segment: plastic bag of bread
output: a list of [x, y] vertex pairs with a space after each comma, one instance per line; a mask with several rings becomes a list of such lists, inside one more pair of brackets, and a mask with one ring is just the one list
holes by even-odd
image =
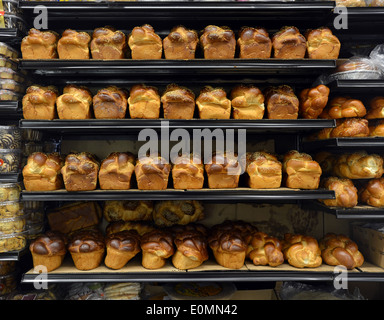
[[355, 207], [358, 203], [358, 191], [351, 179], [346, 179], [335, 177], [327, 177], [321, 181], [320, 187], [330, 190], [333, 190], [335, 193], [335, 199], [321, 199], [319, 200], [327, 206], [334, 207], [351, 208]]
[[231, 100], [227, 98], [227, 94], [225, 90], [221, 88], [214, 88], [210, 86], [205, 86], [200, 92], [196, 100], [196, 103], [198, 107], [199, 115], [200, 119], [230, 119], [231, 113]]
[[187, 154], [182, 154], [177, 157], [173, 160], [172, 171], [172, 175], [173, 185], [174, 189], [199, 189], [203, 188], [204, 182], [204, 165], [202, 162], [201, 157], [195, 154], [185, 155]]
[[16, 201], [20, 199], [21, 187], [20, 183], [0, 183], [0, 203], [4, 201]]
[[58, 89], [54, 86], [47, 86], [33, 85], [28, 87], [24, 96], [22, 100], [22, 105], [23, 115], [24, 119], [33, 120], [52, 120], [57, 118], [56, 104], [56, 100], [58, 95]]
[[56, 106], [57, 112], [59, 119], [72, 120], [90, 119], [92, 116], [92, 95], [89, 89], [83, 86], [77, 86], [72, 84], [64, 87], [63, 94], [57, 97], [56, 102]]
[[307, 45], [306, 38], [300, 33], [299, 29], [293, 26], [284, 26], [277, 32], [272, 36], [273, 54], [274, 58], [281, 59], [303, 59], [307, 51]]
[[161, 37], [157, 34], [152, 26], [148, 24], [145, 24], [141, 26], [134, 27], [130, 34], [128, 38], [128, 44], [131, 51], [131, 56], [133, 60], [157, 60], [162, 58], [163, 44]]
[[232, 117], [235, 119], [262, 119], [264, 115], [265, 110], [264, 101], [265, 99], [263, 94], [260, 89], [252, 85], [239, 85], [234, 87], [231, 91], [230, 96], [232, 108]]
[[153, 221], [156, 225], [160, 227], [171, 226], [177, 224], [181, 225], [185, 225], [189, 223], [195, 222], [204, 218], [204, 209], [203, 205], [200, 201], [192, 200], [167, 200], [163, 201], [155, 202], [153, 213]]
[[281, 85], [276, 87], [270, 87], [266, 88], [264, 92], [266, 108], [267, 118], [270, 119], [297, 119], [299, 110], [299, 100], [294, 91], [290, 86], [286, 85]]
[[163, 39], [163, 46], [165, 59], [184, 60], [189, 60], [195, 58], [196, 48], [198, 44], [199, 40], [198, 35], [196, 31], [185, 27], [180, 25], [176, 27], [172, 28], [171, 32]]
[[362, 266], [364, 262], [364, 258], [358, 247], [356, 243], [348, 237], [342, 234], [327, 233], [319, 242], [322, 258], [325, 263], [332, 266], [336, 266], [340, 265], [344, 266], [349, 270]]
[[359, 188], [358, 195], [359, 193], [359, 199], [361, 202], [374, 207], [383, 208], [384, 206], [384, 178], [374, 178], [376, 179], [369, 180], [363, 187]]
[[91, 54], [93, 59], [108, 60], [115, 60], [124, 59], [126, 54], [127, 48], [126, 36], [123, 32], [107, 25], [106, 27], [103, 27], [94, 29], [92, 36], [92, 39], [90, 43], [90, 48]]
[[200, 45], [203, 50], [203, 54], [205, 59], [232, 59], [235, 57], [236, 45], [236, 40], [234, 32], [227, 26], [223, 26], [207, 25], [201, 33], [200, 40]]
[[110, 201], [105, 201], [103, 209], [103, 215], [106, 221], [110, 222], [122, 220], [123, 221], [152, 221], [153, 206], [153, 201], [147, 200], [143, 200], [139, 201], [135, 200], [112, 200]]
[[21, 42], [21, 51], [23, 59], [54, 59], [58, 57], [57, 50], [57, 44], [59, 36], [56, 32], [52, 31], [41, 31], [34, 28], [29, 30], [28, 35], [23, 38]]
[[102, 161], [98, 175], [100, 189], [105, 190], [127, 190], [131, 188], [131, 181], [132, 175], [134, 171], [136, 161], [135, 157], [132, 153], [128, 152], [114, 152], [110, 154]]
[[326, 27], [322, 27], [317, 29], [307, 31], [306, 35], [307, 41], [307, 51], [309, 59], [338, 59], [340, 51], [341, 45], [339, 39], [332, 33], [331, 29]]
[[161, 98], [163, 109], [164, 119], [193, 119], [194, 114], [195, 110], [195, 96], [192, 90], [185, 87], [175, 84], [171, 84], [166, 87], [166, 89]]
[[290, 188], [301, 189], [316, 189], [319, 187], [320, 179], [322, 172], [320, 165], [315, 161], [314, 161], [310, 155], [305, 153], [301, 153], [295, 150], [291, 150], [283, 156], [283, 175], [286, 187]]
[[59, 59], [90, 59], [90, 54], [89, 45], [91, 40], [91, 36], [86, 32], [79, 32], [75, 30], [70, 29], [66, 29], [63, 33], [61, 37], [58, 41], [57, 48]]
[[129, 96], [128, 100], [129, 110], [129, 114], [132, 119], [158, 119], [160, 115], [161, 99], [157, 88], [152, 86], [147, 86], [143, 84], [139, 84], [131, 87]]
[[239, 49], [239, 58], [244, 59], [266, 59], [271, 57], [272, 49], [272, 41], [270, 38], [269, 34], [265, 28], [242, 27], [239, 32], [237, 41], [237, 45]]

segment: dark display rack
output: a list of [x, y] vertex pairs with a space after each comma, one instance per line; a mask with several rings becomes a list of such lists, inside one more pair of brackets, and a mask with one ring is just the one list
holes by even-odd
[[352, 138], [347, 137], [343, 138], [334, 138], [318, 140], [308, 141], [303, 140], [301, 144], [302, 146], [302, 150], [310, 152], [317, 150], [324, 150], [332, 148], [338, 148], [361, 149], [376, 148], [380, 148], [384, 147], [384, 137], [356, 137]]

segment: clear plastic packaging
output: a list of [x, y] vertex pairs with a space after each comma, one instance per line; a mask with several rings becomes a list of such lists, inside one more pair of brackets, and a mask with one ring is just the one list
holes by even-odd
[[0, 56], [0, 67], [4, 67], [9, 68], [15, 71], [19, 70], [18, 69], [18, 63], [4, 56]]
[[18, 101], [22, 99], [23, 95], [9, 90], [4, 90], [0, 89], [0, 101]]
[[22, 138], [24, 141], [28, 141], [33, 142], [33, 141], [38, 142], [36, 141], [41, 141], [42, 137], [42, 132], [37, 130], [29, 129], [23, 129], [22, 132]]
[[27, 237], [28, 231], [24, 231], [24, 232], [14, 234], [0, 235], [0, 253], [15, 251], [20, 251], [27, 247]]
[[17, 272], [14, 272], [8, 275], [0, 276], [0, 296], [3, 296], [12, 293], [17, 287], [18, 282], [17, 281]]
[[6, 201], [4, 202], [0, 202], [0, 219], [16, 217], [24, 215], [24, 203], [21, 201]]
[[12, 273], [16, 271], [16, 261], [0, 261], [0, 276], [4, 276]]
[[21, 149], [22, 137], [21, 131], [18, 127], [14, 126], [0, 126], [0, 149]]
[[20, 169], [21, 159], [21, 151], [17, 149], [0, 149], [0, 174], [7, 173], [18, 173]]
[[0, 235], [6, 235], [11, 234], [20, 233], [26, 230], [26, 223], [28, 218], [27, 214], [22, 216], [15, 217], [9, 218], [4, 218], [0, 219]]
[[3, 11], [10, 13], [17, 14], [21, 14], [22, 12], [18, 6], [18, 1], [14, 0], [4, 0], [2, 1], [3, 7]]
[[24, 34], [26, 34], [28, 31], [26, 26], [27, 24], [19, 14], [11, 12], [5, 12], [4, 15], [4, 20], [5, 28], [10, 29], [17, 29]]
[[5, 90], [9, 90], [20, 94], [25, 92], [25, 85], [22, 84], [15, 81], [11, 79], [0, 79], [0, 89]]
[[13, 201], [17, 201], [20, 199], [21, 187], [19, 183], [0, 183], [0, 204], [3, 202]]
[[9, 45], [5, 43], [1, 42], [0, 43], [0, 55], [11, 58], [12, 59], [16, 59], [20, 56], [19, 55], [18, 51]]
[[15, 71], [10, 68], [2, 67], [0, 67], [0, 79], [11, 79], [17, 82], [24, 82], [25, 80], [25, 76], [20, 73]]

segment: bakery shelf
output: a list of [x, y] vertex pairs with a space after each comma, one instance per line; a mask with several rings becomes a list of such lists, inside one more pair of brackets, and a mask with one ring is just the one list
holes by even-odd
[[335, 195], [333, 191], [323, 189], [309, 190], [302, 190], [285, 188], [273, 189], [260, 189], [238, 188], [236, 189], [211, 189], [189, 190], [179, 190], [171, 189], [155, 191], [134, 189], [113, 191], [114, 190], [99, 190], [89, 191], [69, 192], [65, 190], [49, 191], [22, 191], [21, 199], [24, 201], [82, 201], [91, 200], [95, 201], [116, 200], [146, 200], [150, 199], [155, 200], [197, 200], [220, 201], [260, 201], [295, 200], [334, 199]]
[[22, 256], [27, 253], [27, 250], [25, 249], [18, 251], [12, 251], [8, 252], [0, 253], [0, 261], [19, 261]]
[[[334, 272], [334, 267], [323, 264], [317, 268], [309, 268], [299, 269], [291, 266], [286, 263], [274, 268], [266, 266], [255, 266], [248, 262], [240, 269], [234, 270], [225, 268], [210, 260], [206, 261], [198, 268], [187, 270], [178, 270], [168, 261], [163, 268], [155, 270], [148, 270], [142, 267], [139, 260], [131, 261], [124, 267], [118, 270], [112, 270], [107, 268], [103, 263], [96, 269], [85, 271], [81, 271], [76, 269], [71, 259], [65, 259], [61, 267], [55, 270], [43, 275], [35, 273], [32, 269], [22, 275], [21, 283], [48, 282], [54, 283], [59, 282], [120, 282], [124, 281], [145, 282], [204, 281], [236, 282], [279, 281], [331, 281], [339, 274]], [[384, 281], [383, 274], [384, 270], [369, 263], [365, 262], [363, 266], [348, 272], [348, 281]]]
[[332, 82], [328, 85], [332, 93], [337, 92], [337, 93], [366, 94], [366, 93], [373, 94], [382, 94], [384, 89], [384, 80], [367, 79], [363, 79], [355, 80], [354, 79], [348, 80], [340, 80], [340, 79]]
[[0, 115], [2, 118], [5, 117], [9, 118], [9, 117], [13, 118], [17, 117], [20, 118], [22, 112], [21, 111], [21, 102], [19, 101], [0, 101]]
[[19, 182], [21, 177], [21, 174], [19, 173], [4, 173], [0, 174], [0, 183], [6, 183]]
[[238, 120], [234, 119], [224, 120], [206, 120], [202, 119], [182, 120], [175, 120], [161, 119], [157, 120], [143, 119], [129, 119], [107, 120], [94, 119], [84, 120], [61, 120], [20, 120], [19, 127], [23, 129], [31, 129], [46, 130], [58, 132], [92, 132], [99, 134], [101, 130], [108, 133], [115, 132], [121, 133], [125, 131], [131, 132], [149, 128], [156, 129], [176, 129], [180, 128], [189, 129], [203, 129], [208, 128], [212, 130], [216, 128], [235, 129], [246, 129], [247, 131], [272, 132], [302, 132], [325, 128], [330, 128], [335, 126], [335, 120], [327, 120], [319, 119], [309, 120], [305, 119], [291, 120], [272, 120], [268, 119], [254, 120]]
[[0, 41], [4, 42], [8, 42], [17, 43], [22, 39], [22, 37], [26, 35], [19, 30], [20, 29], [14, 28], [0, 28]]
[[333, 138], [320, 140], [310, 141], [302, 141], [301, 146], [302, 149], [308, 152], [318, 150], [324, 150], [328, 148], [359, 148], [363, 149], [370, 148], [377, 148], [384, 147], [384, 137], [361, 137], [349, 138]]
[[378, 208], [366, 205], [360, 204], [352, 208], [330, 207], [323, 204], [317, 201], [311, 201], [302, 204], [302, 208], [308, 210], [313, 210], [320, 211], [331, 214], [335, 215], [339, 219], [384, 219], [384, 208]]
[[336, 60], [295, 59], [289, 60], [277, 59], [273, 58], [267, 59], [238, 59], [223, 60], [196, 59], [190, 60], [168, 60], [164, 59], [156, 60], [134, 60], [130, 59], [112, 60], [97, 60], [93, 59], [85, 60], [62, 60], [58, 59], [38, 60], [25, 60], [21, 59], [19, 63], [20, 68], [25, 70], [34, 71], [36, 75], [54, 76], [73, 75], [93, 75], [97, 74], [97, 77], [123, 75], [121, 76], [163, 74], [168, 75], [184, 73], [191, 73], [195, 76], [218, 74], [223, 75], [244, 74], [242, 75], [269, 74], [318, 74], [326, 70], [334, 69], [336, 66]]

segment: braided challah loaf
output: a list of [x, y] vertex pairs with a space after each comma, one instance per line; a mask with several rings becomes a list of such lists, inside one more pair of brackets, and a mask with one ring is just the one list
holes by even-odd
[[143, 190], [163, 190], [167, 189], [169, 175], [171, 171], [171, 165], [164, 158], [159, 155], [149, 156], [139, 157], [136, 162], [135, 169], [135, 174], [137, 182], [138, 189]]
[[107, 26], [105, 27], [97, 28], [93, 30], [92, 39], [90, 45], [91, 54], [93, 59], [99, 59], [103, 60], [110, 59], [114, 60], [119, 59], [124, 59], [127, 47], [126, 37], [124, 33], [111, 27]]
[[153, 27], [148, 24], [142, 26], [134, 27], [128, 39], [128, 44], [131, 50], [131, 56], [133, 60], [140, 59], [161, 59], [162, 55], [162, 40], [159, 35], [156, 34]]
[[299, 102], [300, 100], [299, 108], [299, 112], [301, 116], [305, 119], [317, 119], [327, 105], [329, 96], [330, 90], [327, 86], [323, 85], [319, 85], [312, 88], [308, 88], [301, 91], [299, 95]]
[[252, 261], [254, 265], [268, 265], [274, 267], [281, 265], [284, 261], [284, 257], [282, 251], [282, 245], [280, 240], [265, 233], [260, 231], [252, 234], [251, 240], [247, 248], [247, 257]]
[[173, 185], [174, 189], [199, 189], [203, 188], [204, 182], [204, 165], [200, 157], [193, 154], [188, 155], [181, 155], [173, 161], [172, 171], [172, 175]]
[[197, 97], [196, 102], [198, 108], [199, 114], [200, 119], [230, 119], [231, 113], [231, 100], [228, 99], [225, 91], [221, 88], [214, 88], [210, 86], [205, 86], [200, 92], [199, 96]]
[[59, 59], [90, 59], [90, 52], [89, 45], [91, 40], [91, 36], [86, 32], [78, 32], [72, 29], [68, 29], [63, 32], [61, 37], [58, 41], [57, 48]]
[[206, 59], [233, 59], [235, 55], [236, 47], [236, 41], [234, 32], [229, 28], [225, 26], [220, 27], [213, 25], [209, 25], [204, 28], [200, 37], [200, 44], [203, 50], [205, 60]]
[[24, 119], [33, 120], [52, 120], [56, 118], [57, 114], [55, 105], [58, 94], [58, 89], [54, 86], [47, 86], [33, 85], [27, 88], [26, 93], [23, 97], [22, 102], [23, 115]]
[[321, 181], [321, 186], [326, 189], [335, 191], [335, 199], [321, 199], [320, 201], [324, 203], [325, 205], [333, 207], [338, 207], [351, 208], [355, 207], [358, 203], [358, 192], [352, 181], [350, 179], [346, 179], [335, 177], [329, 177]]
[[357, 99], [353, 99], [348, 97], [335, 97], [330, 101], [328, 105], [319, 116], [319, 118], [328, 119], [336, 119], [347, 118], [364, 117], [366, 114], [366, 109], [362, 101]]
[[91, 93], [89, 89], [85, 87], [73, 85], [67, 85], [63, 90], [63, 94], [58, 97], [56, 101], [58, 117], [61, 119], [76, 119], [74, 120], [83, 119], [90, 119], [92, 116], [92, 111], [91, 107], [92, 103], [92, 97]]
[[368, 181], [363, 187], [359, 189], [359, 199], [364, 203], [374, 207], [380, 207], [380, 208], [384, 207], [384, 178], [376, 178], [378, 179], [373, 179]]
[[173, 28], [169, 34], [163, 39], [163, 43], [164, 53], [166, 59], [171, 59], [180, 60], [178, 59], [187, 60], [194, 59], [197, 45], [199, 41], [197, 32], [193, 30], [185, 28], [184, 26], [178, 26]]
[[237, 188], [238, 186], [241, 169], [240, 163], [237, 158], [237, 154], [235, 153], [217, 152], [213, 154], [211, 163], [205, 163], [205, 170], [207, 174], [208, 180], [208, 187], [212, 189], [225, 188]]

